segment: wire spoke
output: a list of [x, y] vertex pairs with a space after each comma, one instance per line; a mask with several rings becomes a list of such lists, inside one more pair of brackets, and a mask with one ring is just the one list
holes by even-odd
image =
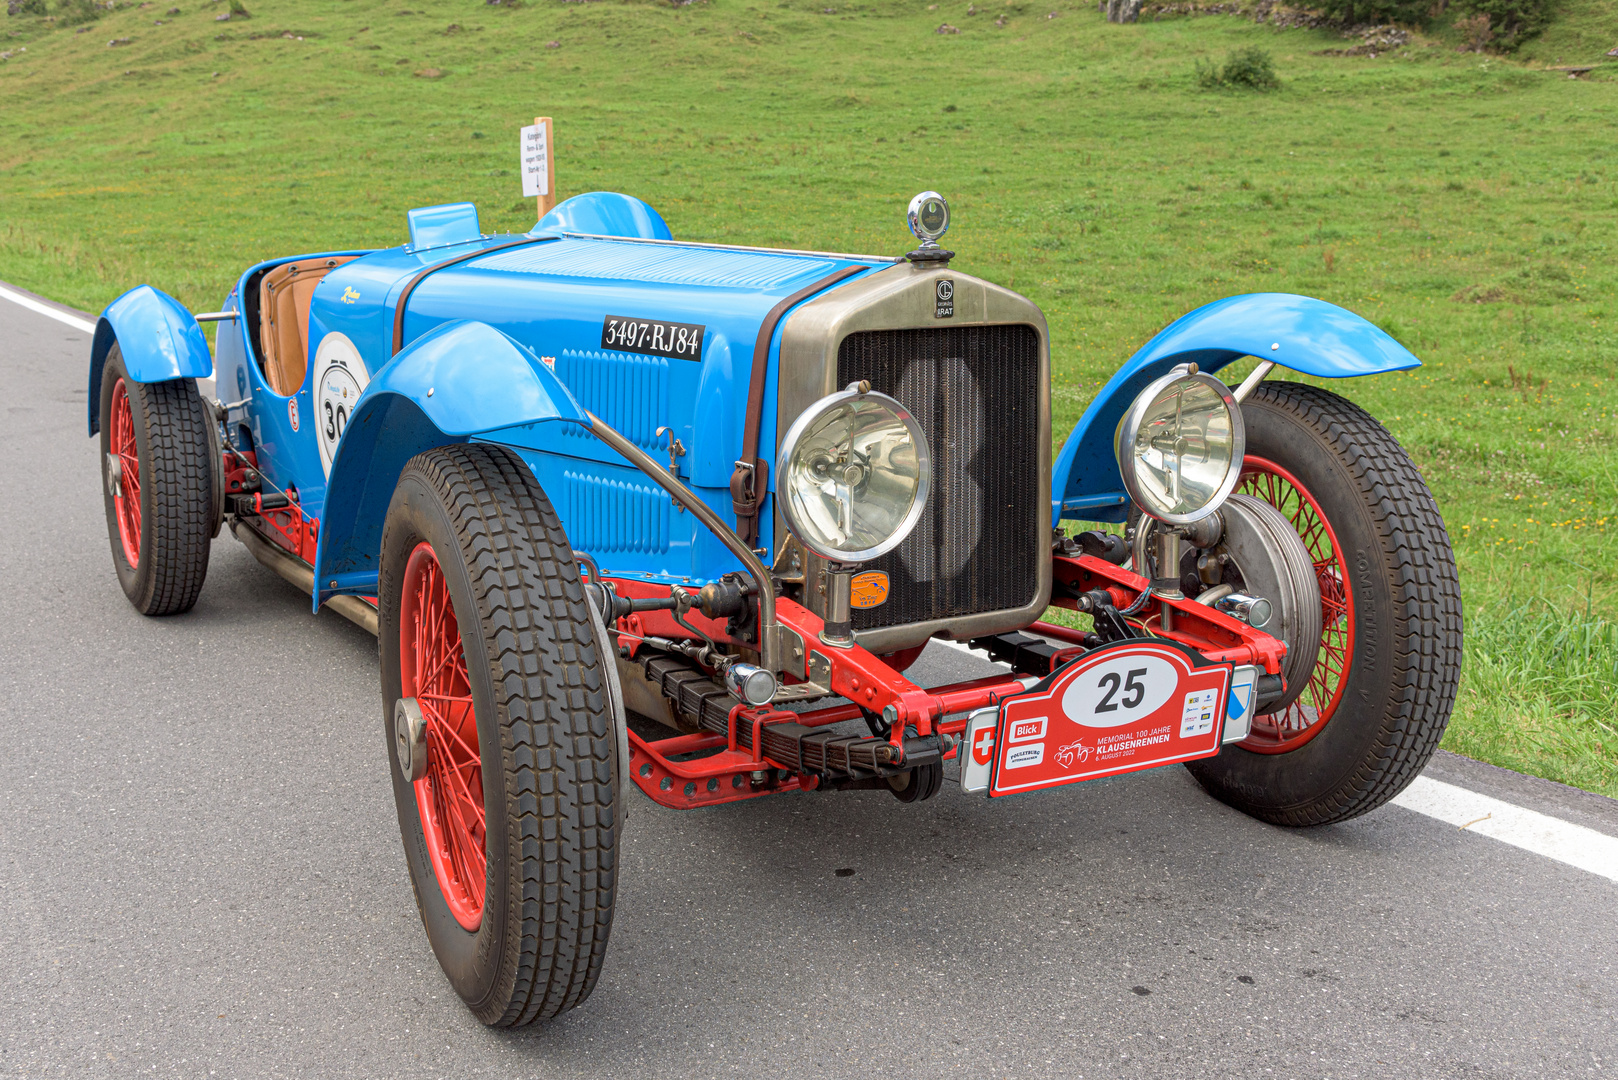
[[469, 676], [453, 606], [443, 572], [430, 546], [422, 541], [411, 555], [407, 566], [401, 666], [406, 690], [417, 699], [427, 724], [428, 772], [417, 788], [424, 832], [428, 832], [434, 870], [447, 904], [463, 927], [474, 930], [481, 920], [486, 888], [487, 856], [480, 746]]
[[1315, 665], [1301, 694], [1284, 711], [1255, 717], [1248, 745], [1253, 749], [1284, 750], [1300, 744], [1331, 717], [1339, 701], [1352, 653], [1352, 629], [1347, 567], [1331, 529], [1316, 503], [1282, 468], [1259, 458], [1248, 458], [1237, 490], [1273, 505], [1292, 523], [1312, 561], [1321, 597], [1322, 632]]

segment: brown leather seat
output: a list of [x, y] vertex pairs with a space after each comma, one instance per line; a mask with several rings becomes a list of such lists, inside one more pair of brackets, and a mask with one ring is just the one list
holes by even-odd
[[270, 387], [278, 394], [289, 396], [300, 389], [306, 372], [309, 312], [315, 287], [326, 274], [356, 256], [335, 256], [284, 263], [265, 273], [260, 283], [260, 340], [265, 377]]

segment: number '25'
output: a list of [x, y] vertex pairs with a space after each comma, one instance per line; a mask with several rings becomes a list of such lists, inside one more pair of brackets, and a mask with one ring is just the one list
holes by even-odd
[[[1148, 673], [1146, 668], [1128, 670], [1126, 678], [1121, 679], [1117, 672], [1106, 672], [1099, 681], [1098, 688], [1107, 687], [1105, 694], [1095, 708], [1096, 713], [1117, 711], [1120, 703], [1125, 709], [1132, 709], [1140, 705], [1145, 696], [1146, 686], [1138, 679]], [[1121, 688], [1126, 692], [1121, 702], [1114, 702], [1114, 698]]]

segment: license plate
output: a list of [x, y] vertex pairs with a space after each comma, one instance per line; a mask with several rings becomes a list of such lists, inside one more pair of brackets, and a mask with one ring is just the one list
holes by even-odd
[[1192, 651], [1169, 642], [1132, 640], [1095, 649], [1026, 692], [973, 715], [967, 727], [961, 777], [964, 791], [986, 791], [992, 797], [1016, 794], [1210, 756], [1220, 749], [1231, 685], [1233, 665], [1210, 663]]

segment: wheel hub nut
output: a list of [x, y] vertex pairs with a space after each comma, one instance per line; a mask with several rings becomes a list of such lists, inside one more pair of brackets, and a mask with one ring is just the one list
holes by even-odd
[[122, 496], [121, 487], [122, 459], [115, 454], [110, 453], [106, 456], [108, 461], [107, 474], [107, 480], [110, 492], [114, 498]]
[[416, 699], [411, 697], [397, 699], [394, 712], [395, 746], [401, 775], [408, 781], [414, 783], [424, 778], [427, 771], [427, 746], [425, 738], [425, 719]]

